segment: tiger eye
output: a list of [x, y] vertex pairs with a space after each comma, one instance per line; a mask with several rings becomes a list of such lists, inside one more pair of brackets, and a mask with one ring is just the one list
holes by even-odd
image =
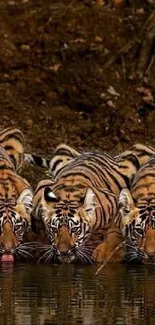
[[70, 213], [73, 214], [75, 214], [76, 210], [74, 209], [70, 209]]
[[56, 214], [60, 214], [61, 213], [61, 209], [57, 209], [55, 210]]
[[70, 211], [68, 214], [68, 217], [72, 218], [73, 216], [73, 215]]

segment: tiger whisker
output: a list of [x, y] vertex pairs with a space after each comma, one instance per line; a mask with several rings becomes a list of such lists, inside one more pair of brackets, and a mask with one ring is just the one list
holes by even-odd
[[[33, 242], [24, 242], [23, 244], [26, 245], [30, 245], [30, 246], [34, 244], [35, 245], [40, 243], [36, 241]], [[22, 245], [22, 244], [21, 244], [21, 245]]]
[[84, 258], [84, 261], [87, 262], [85, 263], [90, 262], [92, 265], [93, 261], [94, 260], [90, 259], [92, 258], [85, 254], [82, 254]]
[[51, 245], [46, 245], [48, 246], [43, 245], [45, 246], [39, 246], [39, 249], [41, 250], [44, 249], [42, 250], [47, 249], [48, 249], [52, 247]]
[[35, 250], [35, 247], [31, 247], [22, 246], [21, 245], [19, 249], [24, 251], [25, 254], [31, 254], [32, 251], [32, 254]]
[[24, 256], [28, 258], [29, 257], [34, 258], [34, 257], [31, 253], [24, 251], [26, 250], [19, 249], [19, 252], [21, 252], [26, 255]]
[[84, 247], [80, 247], [80, 250], [87, 252], [92, 252], [93, 248]]
[[51, 250], [50, 248], [49, 250], [48, 250], [41, 256], [37, 262], [38, 263], [48, 255], [46, 254], [49, 254]]
[[91, 256], [90, 256], [84, 252], [84, 251], [80, 249], [81, 250], [77, 250], [76, 253], [76, 254], [83, 263], [83, 260], [86, 264], [88, 261], [92, 264], [93, 260], [92, 260]]
[[29, 245], [25, 245], [25, 243], [22, 244], [21, 242], [20, 247], [25, 247], [25, 249], [30, 250], [28, 249], [33, 249], [37, 247], [38, 247], [36, 243], [36, 246], [35, 244]]
[[125, 245], [125, 246], [130, 247], [134, 249], [138, 249], [137, 248], [134, 244], [126, 242]]
[[86, 263], [87, 261], [87, 259], [85, 259], [85, 255], [84, 257], [82, 253], [78, 251], [77, 253], [76, 251], [76, 255], [79, 259], [81, 261]]
[[19, 257], [17, 258], [20, 259], [20, 255], [21, 256], [25, 258], [28, 258], [28, 256], [26, 256], [21, 252], [19, 250], [14, 252], [15, 256]]
[[[19, 246], [15, 251], [17, 250], [20, 254], [21, 252], [21, 256], [23, 253], [23, 256], [25, 256], [25, 258], [32, 257], [30, 258], [34, 258], [34, 256], [29, 252], [23, 249]], [[24, 255], [24, 254], [25, 254], [26, 255]]]
[[54, 252], [52, 250], [50, 254], [48, 255], [50, 256], [47, 256], [46, 260], [45, 258], [45, 263], [49, 260], [51, 260], [54, 254]]

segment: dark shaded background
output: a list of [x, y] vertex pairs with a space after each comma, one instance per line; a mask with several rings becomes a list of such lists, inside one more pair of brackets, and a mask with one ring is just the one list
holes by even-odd
[[[96, 1], [80, 0], [65, 1], [41, 0], [4, 1], [0, 0], [0, 103], [1, 127], [13, 125], [18, 127], [24, 132], [27, 142], [27, 150], [49, 157], [57, 145], [63, 142], [80, 149], [100, 149], [107, 152], [118, 153], [133, 143], [140, 142], [155, 146], [154, 131], [155, 118], [154, 99], [155, 91], [154, 82], [155, 66], [152, 66], [149, 76], [145, 76], [144, 81], [135, 79], [136, 63], [137, 58], [133, 61], [132, 50], [126, 54], [118, 57], [110, 67], [106, 66], [107, 61], [136, 36], [140, 33], [146, 19], [149, 15], [153, 6], [145, 0], [124, 2], [122, 6], [116, 7], [105, 2], [104, 6], [99, 6]], [[42, 177], [39, 170], [38, 179]], [[36, 173], [33, 178], [36, 180]], [[30, 172], [28, 168], [28, 178]]]

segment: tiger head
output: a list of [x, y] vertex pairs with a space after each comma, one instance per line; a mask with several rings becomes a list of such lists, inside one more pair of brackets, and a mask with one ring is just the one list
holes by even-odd
[[155, 262], [155, 197], [140, 198], [135, 201], [127, 189], [123, 189], [120, 195], [119, 201], [119, 205], [120, 211], [122, 218], [122, 230], [125, 241], [126, 260], [129, 262], [133, 261], [136, 262], [147, 263], [151, 263]]
[[14, 262], [14, 257], [18, 258], [27, 258], [32, 256], [26, 243], [24, 244], [23, 242], [28, 231], [30, 226], [30, 214], [28, 210], [27, 204], [30, 199], [32, 200], [32, 194], [29, 189], [25, 189], [21, 194], [17, 200], [13, 195], [10, 199], [7, 195], [4, 197], [0, 197], [0, 250], [1, 262]]
[[[60, 190], [61, 191], [54, 191], [49, 187], [45, 187], [44, 193], [42, 199], [42, 219], [45, 227], [46, 233], [50, 244], [45, 253], [40, 259], [44, 258], [46, 262], [52, 260], [57, 260], [64, 263], [69, 263], [73, 261], [79, 260], [82, 262], [92, 262], [91, 258], [94, 242], [94, 240], [92, 244], [90, 239], [91, 233], [91, 228], [93, 221], [96, 205], [95, 195], [91, 189], [85, 189], [77, 199], [76, 191], [67, 188], [67, 191]], [[65, 195], [66, 191], [68, 194], [68, 196]]]

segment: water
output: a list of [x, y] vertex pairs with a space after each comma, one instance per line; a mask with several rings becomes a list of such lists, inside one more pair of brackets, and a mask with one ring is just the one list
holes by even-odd
[[0, 325], [75, 325], [79, 324], [88, 325], [111, 325], [115, 324], [120, 325], [141, 325], [145, 324], [150, 325], [155, 324], [155, 266], [129, 266], [118, 264], [108, 264], [97, 277], [94, 277], [97, 266], [58, 265], [41, 265], [27, 264], [12, 265], [8, 263], [8, 265], [2, 265], [0, 271]]

